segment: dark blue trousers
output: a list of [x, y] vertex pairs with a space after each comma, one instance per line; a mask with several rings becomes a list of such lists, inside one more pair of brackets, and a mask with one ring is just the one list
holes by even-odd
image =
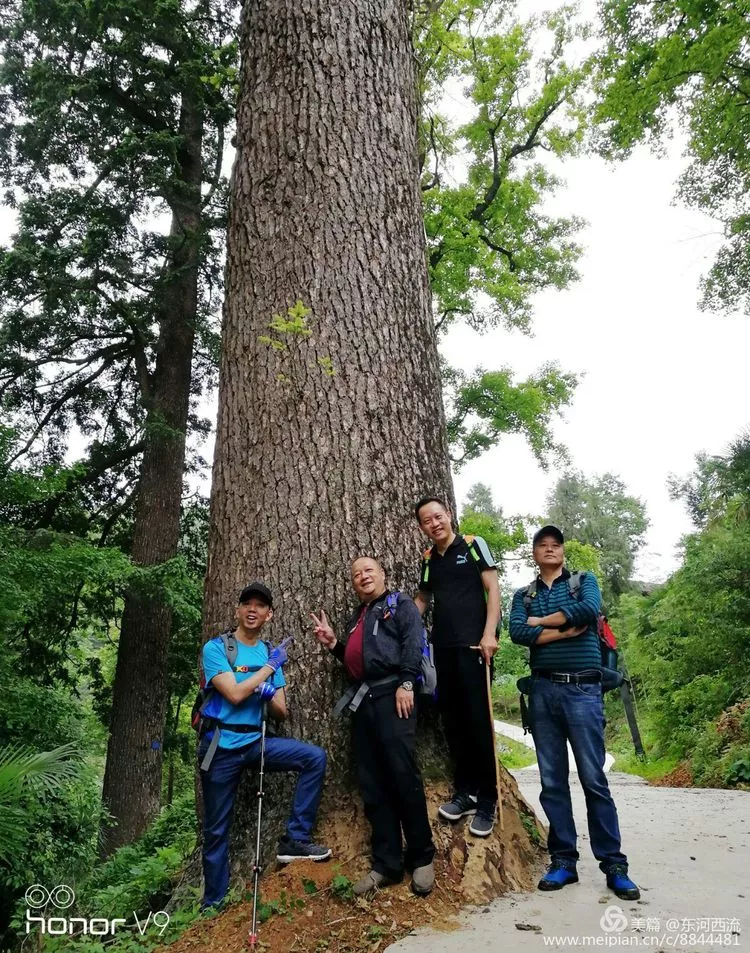
[[[260, 759], [260, 740], [242, 748], [230, 749], [217, 748], [209, 770], [200, 772], [204, 803], [203, 866], [205, 885], [202, 907], [219, 904], [227, 892], [229, 880], [229, 838], [237, 789], [243, 769], [258, 766]], [[311, 836], [321, 796], [326, 765], [326, 753], [320, 747], [285, 737], [266, 737], [265, 768], [272, 772], [295, 771], [299, 774], [286, 831], [288, 839], [307, 843], [311, 841]], [[199, 749], [199, 760], [203, 755]], [[207, 743], [200, 746], [207, 749]]]
[[600, 683], [571, 684], [554, 682], [543, 678], [533, 678], [529, 711], [532, 735], [535, 743], [542, 787], [540, 801], [549, 821], [548, 849], [552, 859], [574, 870], [579, 857], [569, 784], [568, 740], [573, 752], [586, 802], [588, 827], [592, 851], [603, 871], [615, 864], [627, 865], [627, 857], [622, 853], [618, 816], [603, 768], [605, 759], [604, 729], [605, 723]]

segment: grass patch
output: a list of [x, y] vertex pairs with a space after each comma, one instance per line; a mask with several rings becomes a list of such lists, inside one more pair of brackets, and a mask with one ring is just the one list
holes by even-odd
[[515, 676], [512, 681], [507, 679], [502, 682], [495, 681], [492, 686], [492, 696], [494, 716], [497, 719], [520, 725], [519, 693], [515, 685]]
[[618, 693], [613, 692], [606, 700], [606, 711], [607, 725], [605, 737], [606, 749], [615, 757], [614, 770], [642, 777], [647, 780], [658, 779], [670, 773], [683, 760], [677, 752], [661, 750], [657, 743], [651, 724], [648, 709], [645, 704], [641, 703], [637, 713], [638, 724], [644, 749], [646, 753], [646, 760], [641, 760], [636, 756], [624, 709]]
[[501, 764], [508, 770], [522, 768], [536, 763], [536, 756], [534, 751], [523, 744], [507, 737], [501, 734], [496, 734], [496, 744], [498, 748], [498, 758]]

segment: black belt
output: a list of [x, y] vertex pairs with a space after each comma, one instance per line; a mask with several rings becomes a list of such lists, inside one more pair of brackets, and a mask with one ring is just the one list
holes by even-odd
[[547, 679], [553, 682], [577, 684], [586, 683], [601, 683], [601, 671], [592, 671], [577, 673], [568, 673], [537, 669], [532, 672], [533, 676]]

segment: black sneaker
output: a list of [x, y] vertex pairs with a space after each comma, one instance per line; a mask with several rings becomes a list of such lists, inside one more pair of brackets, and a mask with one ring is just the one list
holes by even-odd
[[444, 818], [451, 821], [455, 821], [466, 815], [474, 815], [477, 811], [477, 797], [464, 793], [456, 793], [450, 801], [441, 805], [438, 810], [439, 815]]
[[471, 822], [469, 828], [471, 834], [478, 837], [486, 837], [490, 835], [493, 829], [495, 821], [495, 805], [489, 802], [479, 802], [476, 813]]
[[287, 839], [280, 840], [276, 859], [281, 863], [289, 863], [296, 860], [312, 860], [317, 862], [326, 860], [330, 858], [332, 854], [332, 850], [324, 846]]

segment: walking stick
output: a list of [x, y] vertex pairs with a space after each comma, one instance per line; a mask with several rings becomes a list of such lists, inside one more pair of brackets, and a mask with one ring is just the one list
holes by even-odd
[[248, 945], [251, 950], [255, 949], [258, 940], [257, 929], [257, 906], [259, 879], [261, 871], [260, 855], [262, 809], [264, 773], [267, 710], [267, 706], [264, 702], [262, 709], [261, 739], [260, 760], [257, 797], [258, 801], [258, 807], [255, 860], [253, 866], [253, 896], [252, 923], [248, 938]]
[[491, 690], [491, 686], [490, 665], [485, 662], [487, 696], [489, 709], [493, 756], [494, 760], [496, 779], [498, 803], [498, 811], [501, 833], [504, 829], [504, 823], [498, 759], [497, 755], [493, 705]]

